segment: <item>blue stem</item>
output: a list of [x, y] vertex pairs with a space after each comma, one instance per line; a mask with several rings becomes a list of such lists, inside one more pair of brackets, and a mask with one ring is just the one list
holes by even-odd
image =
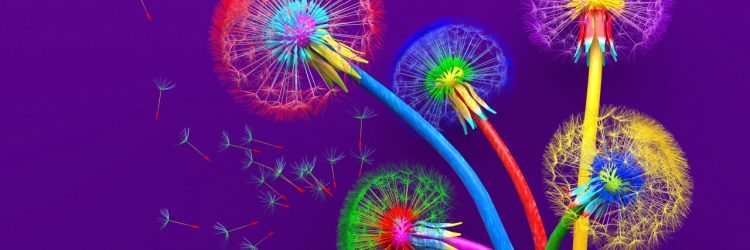
[[418, 113], [385, 87], [360, 68], [354, 65], [354, 68], [361, 77], [360, 85], [378, 99], [385, 104], [405, 121], [436, 150], [444, 158], [457, 174], [467, 189], [473, 200], [483, 220], [492, 242], [495, 249], [514, 249], [511, 243], [493, 203], [486, 189], [472, 168], [452, 144], [435, 128]]

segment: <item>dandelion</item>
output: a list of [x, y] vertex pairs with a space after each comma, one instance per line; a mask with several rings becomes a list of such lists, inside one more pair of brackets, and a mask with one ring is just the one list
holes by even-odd
[[352, 190], [348, 193], [339, 219], [338, 234], [338, 249], [370, 249], [374, 248], [393, 249], [456, 249], [456, 247], [472, 246], [464, 249], [490, 249], [478, 244], [460, 238], [460, 233], [450, 231], [446, 228], [458, 226], [462, 222], [452, 223], [446, 223], [451, 199], [451, 187], [444, 178], [432, 172], [427, 172], [418, 167], [403, 165], [399, 166], [393, 165], [368, 174], [359, 179]]
[[[549, 144], [545, 156], [545, 168], [548, 196], [562, 219], [550, 237], [550, 246], [558, 247], [571, 226], [579, 221], [592, 222], [585, 232], [603, 249], [654, 249], [659, 242], [678, 229], [687, 215], [691, 202], [692, 182], [683, 153], [669, 132], [653, 119], [637, 112], [623, 108], [605, 107], [597, 123], [596, 148], [593, 152], [582, 154], [583, 146], [580, 138], [583, 128], [582, 115], [576, 116], [562, 125]], [[579, 168], [585, 168], [588, 174], [586, 183], [579, 184], [578, 179]], [[593, 158], [592, 162], [586, 165], [580, 165], [581, 157]]]
[[477, 28], [466, 25], [446, 25], [428, 33], [414, 42], [404, 54], [397, 65], [394, 80], [394, 87], [396, 94], [408, 103], [413, 108], [418, 111], [436, 127], [459, 121], [465, 134], [469, 133], [466, 124], [473, 129], [478, 126], [501, 160], [506, 171], [509, 174], [523, 206], [534, 239], [535, 249], [540, 250], [546, 246], [546, 233], [535, 200], [523, 174], [507, 146], [489, 121], [485, 111], [493, 114], [497, 113], [483, 100], [499, 90], [507, 78], [507, 64], [501, 48], [496, 41]]

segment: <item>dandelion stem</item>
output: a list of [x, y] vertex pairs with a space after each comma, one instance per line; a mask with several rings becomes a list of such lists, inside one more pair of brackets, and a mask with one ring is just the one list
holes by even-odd
[[557, 250], [568, 233], [578, 217], [580, 216], [583, 211], [585, 206], [577, 206], [566, 212], [552, 233], [551, 233], [545, 249], [548, 250]]
[[159, 117], [160, 105], [163, 93], [164, 92], [160, 90], [159, 93], [159, 95], [157, 103], [156, 115], [156, 119], [158, 122]]
[[201, 227], [194, 225], [185, 223], [178, 221], [173, 220], [169, 220], [169, 222], [172, 222], [176, 224], [188, 227], [195, 229], [199, 229]]
[[361, 77], [358, 81], [363, 88], [374, 96], [398, 115], [432, 146], [449, 164], [469, 191], [469, 193], [475, 204], [487, 230], [495, 248], [500, 250], [507, 249], [513, 249], [512, 245], [496, 209], [486, 189], [477, 175], [465, 159], [449, 141], [434, 127], [427, 121], [416, 111], [364, 71], [353, 64], [354, 69]]
[[[581, 151], [581, 160], [578, 175], [578, 186], [585, 184], [589, 179], [590, 174], [587, 167], [592, 163], [596, 148], [596, 139], [598, 119], [598, 114], [600, 107], [600, 98], [602, 74], [604, 55], [599, 46], [598, 39], [594, 39], [590, 48], [589, 61], [589, 73], [584, 118], [582, 126]], [[588, 220], [581, 220], [574, 225], [573, 249], [580, 250], [587, 248], [588, 230]]]
[[506, 145], [490, 122], [479, 117], [474, 112], [471, 117], [476, 121], [478, 126], [485, 136], [497, 154], [504, 166], [506, 171], [510, 176], [524, 209], [534, 240], [535, 249], [542, 250], [547, 243], [546, 233], [535, 200], [522, 172]]
[[254, 153], [259, 153], [262, 151], [255, 149], [253, 149], [245, 147], [232, 144], [229, 144], [229, 146], [240, 149], [253, 152]]
[[203, 159], [210, 163], [211, 163], [211, 160], [204, 154], [199, 150], [191, 143], [189, 141], [185, 143], [190, 146], [195, 151], [200, 155], [204, 158]]
[[330, 163], [332, 176], [332, 180], [334, 189], [338, 188], [337, 187], [337, 185], [335, 177], [334, 164], [332, 163]]

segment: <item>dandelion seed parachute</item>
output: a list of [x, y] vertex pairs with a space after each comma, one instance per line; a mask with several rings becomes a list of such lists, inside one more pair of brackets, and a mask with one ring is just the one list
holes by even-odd
[[[462, 223], [445, 223], [450, 209], [451, 193], [451, 187], [444, 178], [433, 172], [427, 172], [418, 167], [404, 165], [398, 166], [394, 165], [367, 174], [360, 179], [346, 197], [339, 221], [338, 232], [338, 249], [393, 249], [402, 250], [419, 248], [432, 249], [457, 249], [447, 242], [451, 239], [456, 239], [462, 234], [446, 230]], [[480, 249], [489, 249], [485, 247]]]
[[573, 59], [577, 61], [580, 56], [589, 52], [595, 39], [600, 50], [608, 55], [615, 61], [621, 57], [631, 59], [637, 55], [642, 54], [658, 40], [669, 19], [668, 10], [671, 5], [672, 0], [528, 0], [528, 7], [527, 24], [532, 41], [541, 47], [557, 56], [563, 56], [566, 60]]
[[467, 134], [466, 122], [473, 129], [478, 126], [497, 153], [510, 176], [523, 205], [533, 236], [536, 249], [543, 249], [546, 244], [546, 234], [535, 200], [521, 171], [507, 147], [487, 118], [483, 110], [495, 113], [483, 99], [498, 91], [507, 78], [507, 66], [501, 49], [494, 40], [478, 29], [465, 25], [445, 25], [421, 37], [410, 46], [398, 63], [394, 78], [394, 89], [397, 94], [436, 126], [444, 125], [458, 120]]
[[582, 115], [576, 116], [562, 125], [549, 144], [545, 156], [545, 172], [549, 199], [554, 205], [555, 210], [569, 225], [558, 225], [559, 238], [550, 236], [550, 245], [558, 244], [569, 228], [571, 222], [580, 218], [593, 221], [587, 232], [602, 249], [643, 249], [654, 248], [671, 233], [679, 229], [689, 210], [692, 192], [692, 180], [688, 173], [688, 166], [681, 150], [670, 133], [652, 118], [626, 108], [606, 107], [601, 111], [596, 138], [596, 150], [589, 157], [594, 159], [590, 165], [584, 166], [590, 174], [588, 182], [578, 185], [578, 175], [581, 152]]
[[378, 0], [223, 0], [216, 11], [211, 38], [214, 53], [218, 63], [217, 68], [227, 83], [228, 91], [235, 96], [236, 100], [247, 105], [253, 111], [279, 120], [305, 118], [320, 112], [329, 100], [337, 91], [333, 85], [348, 91], [337, 70], [354, 77], [359, 77], [351, 66], [352, 62], [367, 62], [364, 58], [380, 43], [382, 3]]
[[338, 188], [337, 187], [337, 182], [336, 182], [334, 166], [336, 163], [344, 158], [344, 154], [340, 152], [335, 148], [326, 148], [325, 151], [325, 158], [328, 163], [329, 163], [331, 170], [332, 180], [334, 189]]
[[160, 216], [157, 221], [160, 223], [160, 228], [163, 229], [170, 223], [172, 223], [187, 227], [194, 229], [199, 229], [200, 227], [196, 225], [189, 224], [172, 219], [169, 212], [167, 208], [164, 208], [160, 209]]
[[[169, 80], [165, 78], [158, 78], [153, 80], [154, 83], [159, 91], [159, 95], [157, 101], [157, 106], [155, 116], [157, 117], [155, 118], [158, 122], [160, 111], [161, 101], [163, 96], [163, 92], [166, 91], [170, 90], [176, 87], [176, 85]], [[150, 17], [149, 15], [149, 19], [150, 21]], [[147, 14], [148, 16], [148, 11]]]

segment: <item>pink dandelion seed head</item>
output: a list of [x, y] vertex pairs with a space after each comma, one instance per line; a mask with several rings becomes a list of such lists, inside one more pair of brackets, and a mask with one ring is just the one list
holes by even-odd
[[[251, 112], [278, 120], [305, 119], [320, 113], [337, 93], [347, 90], [337, 72], [352, 73], [341, 69], [349, 63], [366, 61], [372, 50], [380, 45], [382, 25], [382, 3], [378, 0], [222, 0], [216, 10], [211, 36], [211, 45], [217, 64], [216, 68], [231, 95]], [[334, 83], [341, 87], [335, 89]]]

